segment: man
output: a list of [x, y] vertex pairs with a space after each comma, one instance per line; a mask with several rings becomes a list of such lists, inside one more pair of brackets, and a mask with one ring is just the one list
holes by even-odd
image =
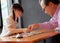
[[[60, 4], [59, 4], [59, 0], [39, 0], [39, 2], [42, 8], [45, 12], [46, 13], [48, 14], [52, 17], [48, 22], [38, 23], [37, 24], [32, 24], [28, 26], [28, 29], [33, 30], [34, 28], [41, 28], [41, 29], [51, 29], [52, 30], [52, 29], [55, 29], [56, 30], [57, 27], [57, 30], [60, 30]], [[58, 40], [60, 40], [60, 39], [57, 39], [57, 42], [56, 43], [60, 42]], [[59, 38], [60, 38], [60, 37]]]

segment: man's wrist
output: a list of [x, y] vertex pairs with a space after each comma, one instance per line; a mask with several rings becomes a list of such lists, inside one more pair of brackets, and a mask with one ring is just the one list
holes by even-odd
[[39, 28], [39, 24], [35, 24], [35, 28]]

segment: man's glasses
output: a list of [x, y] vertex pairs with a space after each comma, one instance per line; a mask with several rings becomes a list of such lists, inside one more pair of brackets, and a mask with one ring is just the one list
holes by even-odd
[[46, 7], [46, 6], [41, 10], [45, 11]]

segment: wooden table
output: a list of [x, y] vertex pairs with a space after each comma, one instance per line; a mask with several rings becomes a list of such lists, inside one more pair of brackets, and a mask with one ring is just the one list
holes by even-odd
[[58, 34], [58, 33], [53, 30], [52, 31], [50, 30], [35, 30], [35, 32], [44, 32], [42, 33], [28, 37], [24, 38], [17, 38], [19, 39], [15, 38], [10, 38], [13, 36], [7, 37], [1, 37], [0, 40], [1, 43], [35, 43], [35, 42], [43, 40], [54, 36]]

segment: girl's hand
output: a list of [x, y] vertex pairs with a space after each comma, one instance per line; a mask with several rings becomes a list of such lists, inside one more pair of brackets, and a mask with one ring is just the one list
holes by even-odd
[[26, 28], [24, 28], [23, 31], [24, 33], [29, 32], [30, 32], [30, 29]]

